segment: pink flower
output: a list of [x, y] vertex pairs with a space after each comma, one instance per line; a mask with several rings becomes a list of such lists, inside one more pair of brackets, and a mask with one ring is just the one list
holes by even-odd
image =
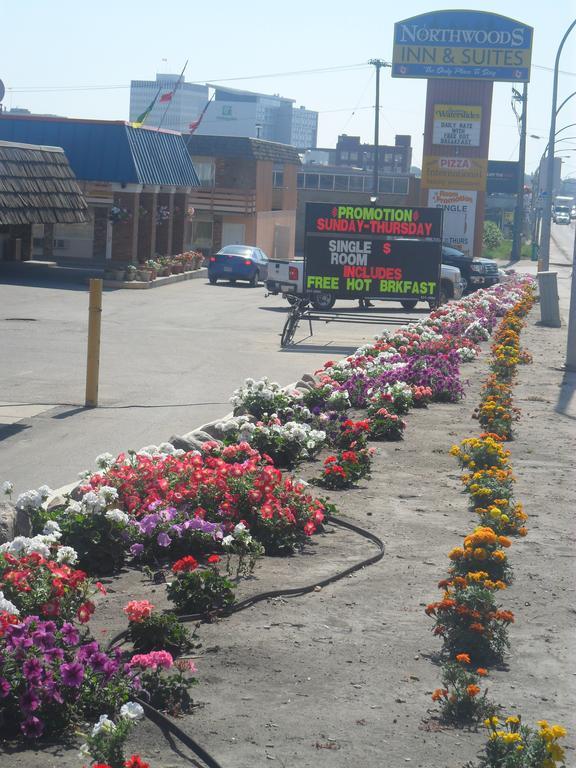
[[166, 651], [153, 651], [147, 654], [138, 654], [132, 657], [130, 664], [132, 666], [138, 666], [145, 669], [151, 669], [155, 671], [158, 668], [170, 669], [174, 663], [172, 655]]
[[128, 617], [129, 621], [135, 623], [140, 623], [151, 616], [155, 606], [145, 599], [141, 601], [131, 601], [123, 608], [124, 612]]

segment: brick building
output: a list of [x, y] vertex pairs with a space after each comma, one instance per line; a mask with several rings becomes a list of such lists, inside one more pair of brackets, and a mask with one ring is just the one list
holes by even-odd
[[88, 204], [88, 217], [84, 223], [56, 223], [51, 234], [41, 225], [34, 228], [34, 256], [62, 261], [72, 259], [104, 266], [112, 261], [123, 263], [141, 263], [157, 255], [169, 255], [185, 251], [189, 226], [189, 194], [199, 183], [183, 138], [179, 133], [157, 129], [135, 128], [123, 122], [81, 120], [38, 116], [0, 115], [0, 140], [31, 143], [63, 148]]
[[296, 206], [296, 180], [300, 162], [299, 155], [293, 146], [244, 137], [203, 136], [194, 134], [187, 139], [187, 146], [200, 180], [200, 187], [192, 192], [189, 199], [195, 210], [192, 222], [191, 245], [207, 254], [229, 244], [242, 243], [259, 247], [272, 258], [291, 258], [294, 253]]

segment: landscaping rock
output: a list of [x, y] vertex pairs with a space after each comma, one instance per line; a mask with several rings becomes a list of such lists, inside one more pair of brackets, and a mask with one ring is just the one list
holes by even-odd
[[192, 450], [200, 451], [204, 443], [208, 440], [212, 440], [212, 437], [208, 437], [198, 438], [194, 432], [191, 432], [184, 436], [172, 436], [169, 441], [175, 448], [187, 451], [194, 451]]
[[15, 505], [4, 501], [0, 503], [0, 544], [10, 541], [17, 536], [30, 536], [32, 530], [30, 518], [28, 512], [16, 509]]

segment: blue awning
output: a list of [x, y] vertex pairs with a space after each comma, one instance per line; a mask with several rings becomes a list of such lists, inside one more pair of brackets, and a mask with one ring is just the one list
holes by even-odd
[[135, 128], [123, 122], [98, 121], [30, 116], [0, 115], [0, 139], [17, 142], [62, 147], [78, 180], [108, 182], [124, 184], [132, 183], [158, 186], [199, 187], [199, 181], [182, 135], [174, 132], [147, 128]]

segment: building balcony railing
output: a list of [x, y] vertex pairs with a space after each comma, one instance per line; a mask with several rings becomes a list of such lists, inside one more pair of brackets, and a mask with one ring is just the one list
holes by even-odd
[[207, 188], [202, 187], [193, 189], [189, 196], [189, 204], [199, 210], [206, 210], [218, 213], [229, 213], [241, 215], [248, 215], [256, 213], [256, 195], [254, 191], [223, 188], [216, 187], [212, 188]]

